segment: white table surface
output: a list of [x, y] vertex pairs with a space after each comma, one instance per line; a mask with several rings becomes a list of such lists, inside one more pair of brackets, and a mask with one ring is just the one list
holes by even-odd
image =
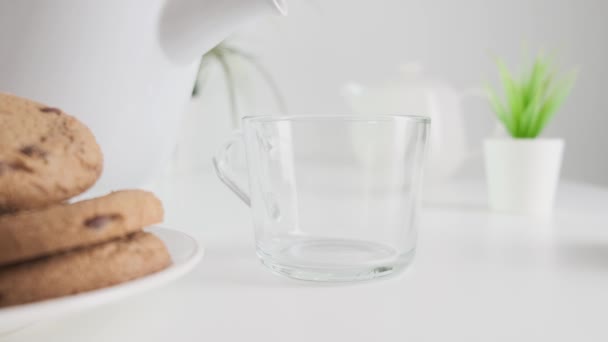
[[252, 228], [247, 208], [210, 174], [195, 181], [186, 177], [175, 181], [167, 197], [167, 226], [187, 231], [197, 237], [206, 248], [206, 256], [193, 273], [171, 285], [87, 312], [36, 324], [3, 339], [9, 341], [355, 341], [608, 341], [608, 198], [608, 190], [575, 183], [563, 183], [560, 188], [556, 212], [551, 222], [494, 214], [486, 210], [483, 182], [462, 182], [443, 189], [426, 202], [422, 215], [417, 256], [413, 266], [403, 275], [392, 279], [368, 283], [345, 285], [323, 285], [294, 281], [271, 274], [254, 257]]

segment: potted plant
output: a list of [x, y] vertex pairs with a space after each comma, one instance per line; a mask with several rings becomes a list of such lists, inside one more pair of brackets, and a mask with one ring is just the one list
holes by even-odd
[[536, 57], [532, 64], [520, 75], [514, 76], [501, 59], [497, 62], [504, 94], [504, 99], [488, 86], [489, 101], [497, 117], [509, 134], [510, 138], [488, 138], [484, 143], [485, 164], [489, 195], [489, 203], [492, 210], [517, 214], [548, 215], [552, 210], [561, 167], [564, 145], [564, 140], [560, 138], [539, 138], [540, 135], [570, 92], [574, 79], [573, 74], [566, 77], [559, 75], [551, 58], [546, 57], [541, 54]]

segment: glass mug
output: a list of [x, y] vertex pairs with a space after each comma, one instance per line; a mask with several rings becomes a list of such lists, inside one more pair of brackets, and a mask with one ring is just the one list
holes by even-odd
[[[242, 120], [242, 131], [224, 145], [213, 161], [217, 175], [235, 194], [251, 207], [255, 232], [256, 252], [263, 263], [276, 273], [303, 280], [324, 281], [346, 281], [367, 280], [394, 274], [407, 268], [414, 256], [416, 244], [416, 222], [425, 153], [430, 122], [426, 117], [392, 115], [356, 116], [268, 116], [246, 117]], [[233, 162], [233, 147], [244, 143], [249, 187], [239, 184], [235, 171], [238, 163]]]

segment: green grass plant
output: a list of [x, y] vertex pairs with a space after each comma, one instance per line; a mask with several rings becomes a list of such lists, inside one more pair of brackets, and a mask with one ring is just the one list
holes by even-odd
[[513, 138], [535, 138], [539, 136], [568, 96], [574, 83], [575, 74], [571, 73], [565, 76], [559, 74], [555, 67], [552, 59], [540, 54], [533, 61], [520, 75], [514, 75], [508, 68], [502, 59], [497, 60], [498, 68], [504, 96], [499, 96], [499, 91], [495, 90], [488, 86], [487, 91], [490, 103], [494, 112]]

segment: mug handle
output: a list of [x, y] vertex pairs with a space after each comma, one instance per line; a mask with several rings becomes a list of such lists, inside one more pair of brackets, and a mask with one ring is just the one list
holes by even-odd
[[244, 138], [241, 131], [235, 131], [233, 135], [227, 142], [223, 144], [219, 151], [215, 155], [212, 160], [215, 171], [219, 179], [243, 201], [247, 206], [251, 206], [251, 201], [250, 196], [246, 190], [235, 181], [236, 178], [229, 164], [228, 157], [230, 151], [236, 143], [244, 143]]

